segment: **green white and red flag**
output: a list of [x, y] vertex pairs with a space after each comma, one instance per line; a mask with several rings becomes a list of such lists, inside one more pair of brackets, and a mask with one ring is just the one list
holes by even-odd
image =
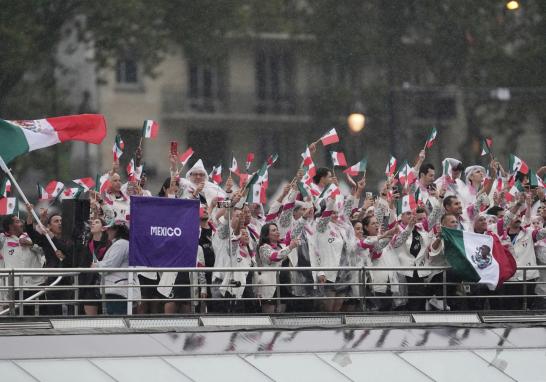
[[265, 191], [263, 185], [265, 181], [266, 185], [265, 188], [267, 188], [268, 178], [268, 166], [266, 162], [259, 170], [252, 175], [247, 185], [248, 191], [246, 202], [251, 203], [260, 203], [265, 197], [261, 194]]
[[408, 187], [416, 181], [416, 179], [417, 179], [412, 167], [410, 167], [406, 160], [399, 171], [398, 176], [398, 177], [400, 184], [404, 187]]
[[475, 282], [487, 285], [490, 290], [494, 290], [504, 282], [512, 277], [516, 271], [516, 263], [514, 257], [505, 249], [497, 236], [453, 229], [442, 227], [442, 237], [444, 244], [444, 254], [453, 271], [462, 281]]
[[491, 153], [491, 149], [493, 142], [494, 141], [490, 138], [485, 138], [483, 139], [482, 140], [482, 145], [481, 156], [483, 156], [487, 155]]
[[62, 200], [71, 199], [77, 199], [83, 190], [83, 189], [79, 187], [74, 187], [76, 188], [65, 188], [58, 197]]
[[362, 159], [362, 160], [350, 167], [343, 171], [345, 173], [350, 175], [351, 176], [356, 176], [360, 173], [362, 172], [366, 172], [367, 163], [367, 159]]
[[5, 215], [14, 214], [17, 212], [18, 206], [18, 201], [16, 197], [2, 197], [4, 198], [0, 198], [0, 215]]
[[95, 181], [90, 177], [86, 177], [88, 178], [84, 178], [76, 179], [72, 181], [80, 187], [84, 189], [84, 191], [87, 191], [91, 189], [95, 186]]
[[194, 153], [193, 149], [190, 146], [184, 153], [180, 154], [179, 159], [182, 164], [182, 166], [185, 166]]
[[414, 195], [410, 194], [404, 195], [401, 200], [399, 213], [404, 214], [402, 213], [411, 212], [415, 212], [418, 205]]
[[115, 138], [114, 144], [113, 147], [113, 153], [114, 161], [119, 161], [120, 157], [122, 156], [125, 145], [124, 142], [119, 134], [117, 134]]
[[512, 173], [520, 172], [524, 174], [526, 174], [529, 172], [529, 168], [525, 162], [523, 160], [512, 154], [510, 154], [509, 163], [509, 167]]
[[231, 166], [229, 167], [229, 171], [238, 175], [239, 175], [239, 169], [237, 161], [235, 157], [236, 156], [232, 156]]
[[50, 199], [50, 195], [46, 192], [45, 188], [39, 183], [37, 183], [38, 200], [40, 200], [41, 201]]
[[344, 154], [343, 152], [339, 152], [331, 151], [331, 155], [333, 166], [339, 166], [346, 167], [347, 165], [346, 159]]
[[518, 180], [514, 182], [514, 183], [505, 195], [505, 197], [506, 201], [510, 202], [515, 199], [515, 198], [519, 193], [524, 192], [524, 188], [520, 181]]
[[213, 182], [218, 185], [222, 183], [222, 166], [221, 164], [217, 166], [213, 166], [213, 168], [209, 176], [212, 181]]
[[320, 139], [324, 147], [325, 146], [339, 142], [339, 137], [335, 128], [332, 128], [332, 129], [322, 136]]
[[7, 197], [11, 192], [11, 182], [8, 176], [5, 176], [0, 183], [0, 197]]
[[456, 182], [453, 178], [453, 168], [450, 161], [448, 159], [444, 159], [442, 162], [443, 171], [442, 176], [443, 174], [444, 184], [448, 184]]
[[100, 144], [106, 135], [106, 123], [103, 115], [96, 114], [84, 114], [77, 115], [31, 120], [0, 120], [0, 155], [6, 163], [11, 162], [16, 157], [32, 151], [68, 141], [81, 141], [96, 144]]
[[389, 161], [386, 167], [385, 173], [387, 178], [392, 177], [396, 171], [397, 161], [395, 157], [393, 156], [391, 156]]
[[108, 173], [101, 175], [97, 174], [96, 178], [95, 191], [100, 192], [98, 193], [103, 193], [107, 191], [111, 184], [109, 179], [110, 177]]
[[247, 155], [246, 161], [245, 164], [245, 168], [247, 172], [249, 171], [250, 167], [253, 162], [255, 157], [254, 153], [250, 152]]
[[437, 129], [434, 127], [431, 132], [427, 139], [425, 146], [427, 148], [431, 148], [433, 145], [437, 137]]
[[267, 165], [267, 168], [269, 168], [274, 165], [277, 161], [279, 156], [277, 153], [276, 153], [269, 155], [269, 156], [266, 161]]
[[310, 147], [306, 147], [306, 151], [301, 154], [301, 155], [303, 159], [303, 167], [309, 167], [313, 162], [309, 148]]
[[48, 183], [45, 188], [45, 192], [49, 195], [49, 197], [54, 199], [58, 197], [60, 195], [64, 188], [64, 184], [61, 182], [53, 180]]
[[155, 139], [157, 136], [159, 128], [159, 124], [156, 121], [152, 120], [145, 120], [143, 126], [143, 130], [142, 135], [144, 138], [148, 138]]

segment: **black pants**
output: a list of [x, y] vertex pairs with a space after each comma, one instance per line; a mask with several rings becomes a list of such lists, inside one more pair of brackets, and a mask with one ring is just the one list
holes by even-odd
[[[426, 285], [417, 285], [417, 284], [426, 282], [423, 280], [425, 279], [418, 276], [417, 271], [414, 271], [413, 276], [410, 277], [406, 276], [406, 278], [408, 293], [407, 291], [409, 297], [427, 296], [427, 290]], [[426, 298], [409, 298], [405, 308], [409, 311], [424, 311], [426, 303]]]
[[[536, 284], [530, 283], [526, 284], [526, 291], [524, 291], [524, 284], [515, 284], [507, 283], [503, 285], [502, 291], [504, 295], [512, 295], [516, 296], [527, 295], [535, 295]], [[522, 310], [524, 307], [524, 297], [514, 297], [502, 299], [502, 304], [504, 309], [509, 310]], [[539, 299], [535, 297], [527, 297], [527, 309], [532, 309], [536, 303]], [[528, 280], [531, 282], [537, 280]]]

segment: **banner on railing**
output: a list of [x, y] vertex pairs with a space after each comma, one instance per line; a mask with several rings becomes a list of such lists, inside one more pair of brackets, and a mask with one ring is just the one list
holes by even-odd
[[130, 204], [131, 218], [129, 265], [134, 266], [163, 267], [195, 267], [199, 234], [199, 200], [191, 200], [151, 197], [136, 197], [132, 196]]

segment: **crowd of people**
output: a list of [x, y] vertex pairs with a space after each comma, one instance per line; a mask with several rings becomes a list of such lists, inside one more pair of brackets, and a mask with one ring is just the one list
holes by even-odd
[[[222, 185], [213, 180], [199, 159], [182, 177], [180, 158], [173, 152], [169, 158], [171, 176], [166, 180], [156, 196], [200, 200], [200, 232], [196, 266], [204, 272], [138, 272], [133, 297], [139, 301], [133, 308], [139, 313], [189, 313], [192, 307], [190, 298], [200, 298], [200, 307], [210, 312], [261, 312], [268, 313], [321, 311], [332, 312], [366, 309], [382, 311], [399, 310], [403, 311], [544, 308], [546, 270], [519, 270], [503, 285], [492, 291], [477, 283], [466, 283], [457, 272], [426, 269], [433, 266], [450, 267], [444, 252], [443, 227], [493, 236], [515, 260], [517, 266], [546, 265], [546, 199], [542, 180], [546, 167], [534, 171], [521, 164], [506, 171], [492, 156], [488, 169], [477, 165], [465, 166], [457, 159], [445, 158], [440, 172], [426, 160], [426, 151], [422, 150], [413, 166], [395, 172], [387, 166], [386, 179], [375, 188], [366, 183], [365, 170], [356, 176], [348, 170], [342, 180], [352, 190], [346, 193], [331, 168], [314, 166], [312, 158], [320, 147], [314, 142], [307, 149], [302, 166], [268, 207], [250, 195], [256, 185], [256, 176], [233, 172]], [[25, 221], [12, 214], [4, 217], [0, 237], [0, 265], [7, 268], [114, 268], [129, 267], [130, 196], [153, 196], [146, 186], [146, 175], [130, 173], [128, 181], [123, 182], [117, 161], [96, 190], [89, 189], [85, 194], [91, 205], [89, 229], [83, 244], [77, 251], [62, 237], [62, 214], [41, 209], [38, 223], [29, 212]], [[100, 314], [102, 293], [108, 301], [104, 306], [108, 315], [126, 313], [129, 281], [126, 272], [106, 272], [64, 277], [59, 285], [71, 286], [76, 276], [81, 304], [75, 307], [88, 315]], [[63, 304], [50, 303], [75, 296], [72, 290], [54, 289], [40, 297], [50, 302], [40, 309], [40, 314], [63, 315]], [[24, 288], [24, 299], [36, 292], [33, 287], [51, 284], [55, 277], [25, 276], [16, 282]], [[258, 267], [278, 267], [282, 272], [260, 271]], [[307, 267], [333, 268], [325, 271], [300, 270]], [[442, 298], [444, 278], [447, 282], [447, 302]], [[140, 147], [135, 154], [137, 170], [142, 154]], [[374, 297], [361, 306], [362, 295]], [[30, 305], [25, 308], [26, 315], [37, 311]], [[361, 267], [365, 272], [351, 270], [346, 267]], [[51, 237], [57, 251], [49, 243], [46, 233]], [[388, 267], [392, 270], [374, 270], [378, 267]], [[400, 267], [416, 267], [424, 269], [410, 270]], [[266, 180], [261, 173], [261, 189]], [[214, 269], [234, 268], [229, 272]], [[258, 270], [235, 270], [254, 267]]]

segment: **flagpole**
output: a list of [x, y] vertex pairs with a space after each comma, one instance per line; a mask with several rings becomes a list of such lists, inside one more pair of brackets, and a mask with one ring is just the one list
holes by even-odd
[[[18, 183], [14, 177], [1, 156], [0, 157], [0, 168], [8, 175], [15, 186], [17, 190], [20, 194], [23, 200], [26, 205], [30, 205], [30, 204], [26, 196], [23, 192]], [[35, 211], [31, 208], [29, 212], [32, 214], [37, 223], [43, 231], [43, 232], [47, 239], [49, 243], [55, 252], [58, 250], [48, 233], [46, 229], [40, 220]]]

